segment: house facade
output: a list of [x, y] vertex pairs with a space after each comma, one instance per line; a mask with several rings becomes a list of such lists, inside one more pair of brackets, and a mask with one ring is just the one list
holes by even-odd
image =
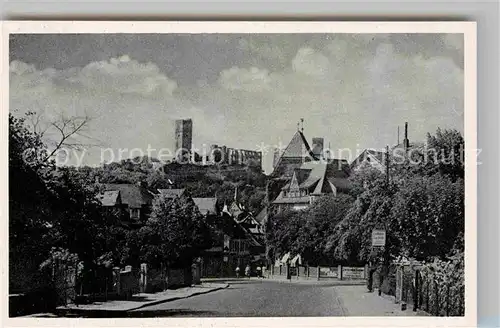
[[302, 210], [308, 208], [316, 198], [326, 194], [336, 195], [342, 192], [347, 192], [349, 188], [348, 178], [351, 170], [347, 161], [342, 159], [332, 159], [323, 147], [323, 138], [313, 138], [313, 148], [310, 147], [302, 131], [298, 130], [294, 135], [288, 145], [275, 161], [275, 165], [268, 186], [268, 207], [265, 212], [259, 213], [259, 220], [267, 220], [268, 217], [285, 210]]
[[101, 184], [102, 191], [98, 196], [98, 197], [105, 211], [114, 211], [119, 213], [123, 219], [123, 223], [132, 227], [144, 224], [151, 213], [152, 204], [155, 194], [148, 190], [147, 188], [140, 184]]
[[224, 204], [222, 207], [218, 206], [212, 206], [216, 200], [207, 198], [201, 199], [192, 199], [197, 203], [201, 213], [207, 212], [207, 219], [212, 223], [218, 223], [220, 240], [218, 244], [211, 248], [204, 251], [200, 261], [201, 265], [202, 277], [231, 277], [236, 275], [235, 267], [239, 267], [242, 273], [247, 263], [254, 267], [264, 263], [265, 253], [264, 232], [261, 224], [255, 220], [252, 214], [236, 201], [233, 201], [230, 205]]

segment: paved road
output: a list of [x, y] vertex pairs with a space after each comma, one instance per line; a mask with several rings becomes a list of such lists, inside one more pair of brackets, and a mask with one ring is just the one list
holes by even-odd
[[304, 283], [300, 284], [262, 280], [258, 281], [230, 281], [230, 286], [223, 290], [176, 301], [161, 304], [128, 313], [130, 317], [164, 317], [187, 316], [195, 317], [240, 316], [342, 316], [344, 313], [332, 285], [314, 283], [308, 284]]

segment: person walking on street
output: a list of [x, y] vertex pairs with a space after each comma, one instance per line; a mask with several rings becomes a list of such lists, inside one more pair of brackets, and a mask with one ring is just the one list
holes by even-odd
[[240, 269], [238, 265], [235, 270], [236, 274], [236, 277], [239, 278]]
[[260, 279], [262, 276], [261, 271], [261, 267], [262, 266], [258, 265], [256, 271], [257, 269], [257, 275]]
[[250, 265], [248, 264], [245, 269], [245, 274], [249, 279], [250, 277]]

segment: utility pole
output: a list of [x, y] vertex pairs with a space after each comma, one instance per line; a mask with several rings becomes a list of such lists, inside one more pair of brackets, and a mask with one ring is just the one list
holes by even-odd
[[[381, 290], [383, 282], [387, 277], [389, 269], [389, 257], [390, 257], [388, 245], [388, 227], [387, 222], [388, 218], [385, 216], [383, 226], [384, 224], [384, 228], [386, 235], [386, 241], [383, 247], [382, 262], [380, 275], [379, 284], [378, 295], [381, 296]], [[387, 193], [389, 192], [390, 182], [389, 171], [390, 173], [389, 167], [390, 163], [389, 156], [389, 147], [387, 144], [386, 149], [386, 187]]]
[[389, 163], [390, 165], [389, 156], [389, 147], [387, 144], [386, 149], [386, 179], [387, 187], [389, 187], [390, 178], [389, 177]]

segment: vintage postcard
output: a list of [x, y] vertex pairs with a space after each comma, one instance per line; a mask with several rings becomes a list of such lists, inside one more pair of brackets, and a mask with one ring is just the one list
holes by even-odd
[[2, 193], [3, 240], [8, 240], [1, 249], [4, 326], [194, 326], [440, 326], [469, 327], [476, 324], [476, 177], [478, 149], [476, 143], [476, 24], [472, 22], [68, 22], [19, 21], [2, 23], [2, 156]]

